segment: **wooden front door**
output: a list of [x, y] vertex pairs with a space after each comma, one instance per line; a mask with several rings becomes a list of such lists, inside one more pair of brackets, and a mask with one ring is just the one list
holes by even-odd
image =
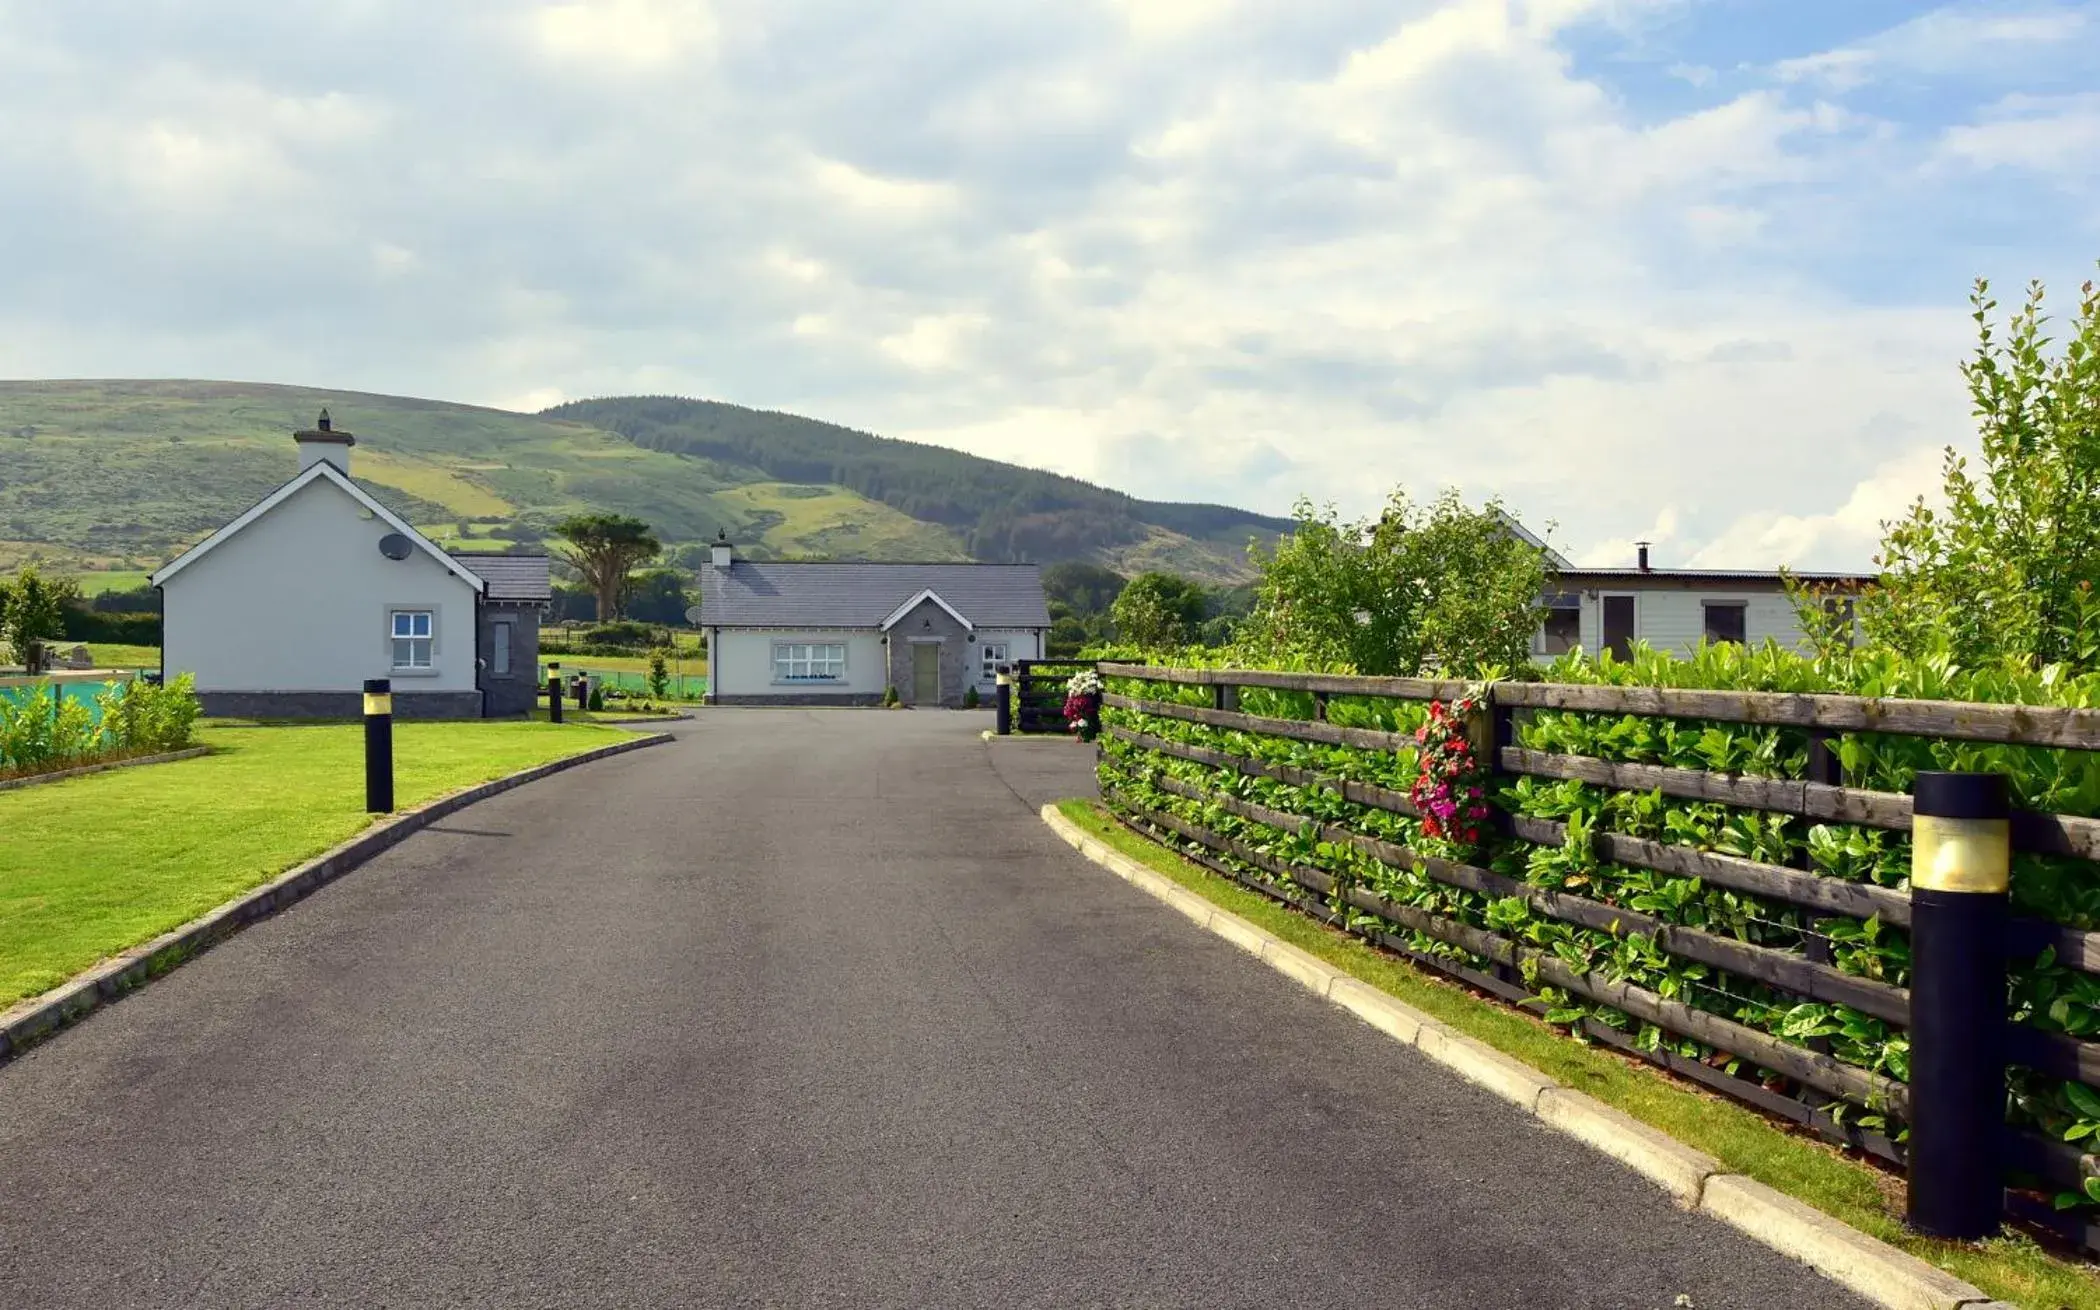
[[940, 703], [939, 666], [940, 645], [923, 642], [912, 646], [913, 680], [913, 703], [931, 705]]

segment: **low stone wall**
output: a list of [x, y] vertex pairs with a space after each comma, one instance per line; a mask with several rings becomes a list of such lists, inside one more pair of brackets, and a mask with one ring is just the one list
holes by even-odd
[[[199, 699], [203, 715], [222, 718], [348, 720], [362, 717], [362, 692], [343, 692], [199, 692]], [[394, 716], [404, 719], [482, 718], [482, 697], [480, 691], [421, 692], [397, 690], [393, 694]]]

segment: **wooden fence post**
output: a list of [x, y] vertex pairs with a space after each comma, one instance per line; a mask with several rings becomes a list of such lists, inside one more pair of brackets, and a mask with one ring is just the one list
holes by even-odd
[[2005, 1130], [2006, 929], [2010, 851], [2010, 811], [2006, 778], [2000, 774], [1920, 772], [1913, 789], [1912, 943], [1909, 1171], [1907, 1221], [1915, 1231], [1940, 1238], [1971, 1240], [1998, 1232], [2002, 1207], [2001, 1146]]

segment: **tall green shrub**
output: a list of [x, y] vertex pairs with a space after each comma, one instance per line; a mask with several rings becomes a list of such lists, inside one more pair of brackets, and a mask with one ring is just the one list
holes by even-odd
[[1997, 305], [1981, 280], [1970, 297], [1979, 338], [1976, 354], [1963, 368], [1981, 433], [1977, 468], [1948, 448], [1943, 472], [1944, 509], [1933, 509], [1921, 498], [1903, 518], [1885, 525], [1880, 584], [1861, 599], [1860, 621], [1867, 640], [1917, 658], [1943, 652], [1959, 666], [2058, 664], [2079, 672], [2100, 669], [2100, 602], [2093, 593], [2100, 576], [2100, 295], [2089, 281], [2060, 352], [2048, 353], [2041, 283], [2031, 284], [2026, 303], [2006, 324], [2002, 340], [1991, 319]]
[[1434, 669], [1458, 676], [1526, 667], [1548, 575], [1544, 554], [1516, 533], [1497, 500], [1473, 510], [1452, 490], [1423, 506], [1396, 489], [1379, 519], [1345, 523], [1332, 507], [1321, 513], [1302, 500], [1296, 508], [1297, 529], [1272, 552], [1254, 552], [1261, 575], [1254, 612], [1237, 630], [1240, 645], [1265, 655], [1347, 667], [1366, 675], [1411, 675]]

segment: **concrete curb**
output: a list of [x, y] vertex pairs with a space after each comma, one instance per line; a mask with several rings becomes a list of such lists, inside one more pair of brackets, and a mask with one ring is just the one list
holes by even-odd
[[0, 793], [131, 767], [168, 763], [205, 756], [211, 753], [211, 747], [200, 745], [179, 750], [119, 760], [94, 763], [0, 781]]
[[676, 740], [662, 733], [636, 737], [537, 766], [454, 793], [381, 822], [239, 898], [153, 940], [109, 958], [57, 988], [0, 1012], [0, 1065], [67, 1026], [141, 986], [238, 931], [280, 911], [427, 826], [471, 804], [547, 776], [594, 761]]
[[988, 743], [1001, 741], [1012, 742], [1050, 742], [1071, 743], [1075, 740], [1069, 733], [1022, 733], [1017, 731], [1001, 737], [994, 729], [984, 729], [979, 734], [980, 738]]
[[1667, 1191], [1678, 1204], [1714, 1217], [1781, 1253], [1799, 1260], [1852, 1291], [1891, 1310], [1987, 1310], [2000, 1305], [1978, 1288], [1748, 1177], [1723, 1173], [1717, 1161], [1429, 1016], [1226, 911], [1081, 830], [1051, 804], [1040, 812], [1048, 827], [1081, 854], [1395, 1039], [1631, 1169]]

